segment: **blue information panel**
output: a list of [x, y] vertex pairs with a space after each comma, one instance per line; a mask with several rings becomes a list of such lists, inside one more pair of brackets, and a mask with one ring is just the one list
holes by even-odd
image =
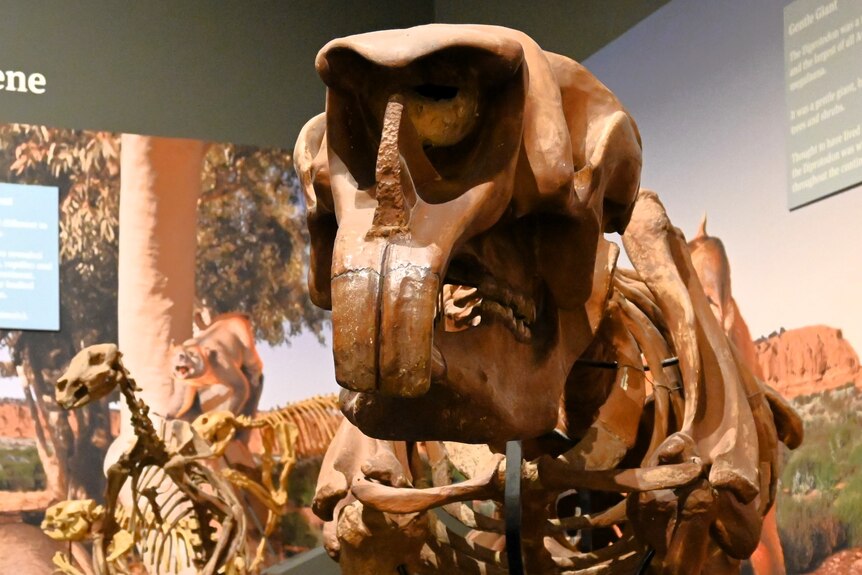
[[58, 188], [54, 187], [0, 183], [0, 328], [9, 329], [60, 330], [59, 279]]

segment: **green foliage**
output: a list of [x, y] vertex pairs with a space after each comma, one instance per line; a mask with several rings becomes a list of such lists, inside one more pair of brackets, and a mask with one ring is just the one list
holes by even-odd
[[862, 476], [858, 475], [850, 478], [846, 485], [837, 496], [834, 502], [834, 508], [837, 518], [847, 527], [848, 542], [851, 546], [856, 547], [862, 546]]
[[[216, 312], [242, 311], [250, 315], [259, 337], [274, 345], [285, 342], [305, 328], [320, 336], [327, 316], [309, 302], [304, 273], [308, 241], [304, 223], [304, 206], [289, 152], [226, 144], [212, 144], [204, 163], [198, 218], [197, 290], [199, 299]], [[120, 138], [117, 134], [14, 124], [0, 125], [0, 180], [16, 183], [56, 186], [60, 189], [62, 339], [58, 341], [49, 334], [39, 334], [36, 340], [44, 357], [56, 356], [56, 349], [64, 348], [63, 356], [55, 363], [64, 364], [84, 341], [86, 345], [100, 341], [116, 341], [116, 305], [119, 222]], [[22, 347], [11, 332], [0, 331], [0, 341], [14, 351]]]
[[116, 341], [116, 309], [119, 190], [119, 142], [115, 136], [99, 132], [59, 129], [17, 124], [0, 125], [0, 179], [12, 183], [58, 186], [60, 201], [60, 231], [61, 333], [28, 333], [21, 339], [18, 333], [0, 330], [0, 341], [13, 351], [13, 359], [20, 364], [23, 354], [51, 360], [46, 368], [60, 368], [74, 354], [81, 342]]
[[851, 386], [823, 394], [815, 398], [806, 398], [800, 403], [812, 417], [806, 421], [804, 445], [789, 455], [782, 469], [781, 484], [785, 491], [778, 499], [778, 524], [787, 564], [791, 573], [806, 572], [843, 545], [862, 546], [862, 442], [859, 435], [862, 417], [858, 404], [862, 401], [859, 392]]
[[790, 573], [804, 573], [816, 565], [844, 543], [844, 528], [833, 512], [832, 503], [829, 497], [821, 496], [815, 496], [802, 499], [790, 497], [778, 498], [778, 508], [779, 530], [785, 557], [786, 565]]
[[285, 548], [285, 555], [292, 555], [296, 553], [322, 545], [323, 542], [322, 533], [318, 530], [311, 526], [301, 514], [293, 512], [282, 516], [280, 522], [280, 539]]
[[290, 503], [297, 507], [310, 506], [315, 492], [317, 481], [321, 466], [322, 458], [314, 458], [312, 459], [303, 459], [298, 461], [291, 473], [289, 482], [288, 495]]
[[240, 311], [250, 315], [258, 337], [274, 345], [286, 341], [305, 327], [320, 337], [325, 319], [324, 312], [312, 305], [308, 296], [305, 275], [308, 239], [304, 223], [304, 205], [290, 154], [282, 150], [257, 148], [218, 143], [210, 147], [205, 160], [203, 193], [199, 204], [197, 235], [198, 251], [196, 277], [198, 297], [218, 313]]
[[31, 491], [45, 489], [46, 481], [44, 470], [35, 447], [1, 447], [0, 452], [0, 490], [13, 491]]

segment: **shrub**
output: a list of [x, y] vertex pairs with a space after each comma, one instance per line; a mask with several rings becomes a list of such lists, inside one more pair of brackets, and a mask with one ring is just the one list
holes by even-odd
[[0, 490], [15, 491], [30, 491], [46, 489], [46, 477], [35, 447], [2, 447], [0, 451]]

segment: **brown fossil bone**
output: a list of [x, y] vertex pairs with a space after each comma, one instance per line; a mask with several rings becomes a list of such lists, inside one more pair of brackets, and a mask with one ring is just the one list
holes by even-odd
[[[329, 42], [318, 54], [316, 66], [327, 87], [327, 113], [308, 122], [298, 140], [294, 159], [306, 193], [312, 246], [309, 282], [314, 303], [333, 310], [333, 343], [337, 381], [349, 390], [343, 401], [345, 415], [366, 433], [379, 438], [414, 438], [480, 442], [540, 435], [554, 428], [566, 370], [592, 338], [584, 309], [593, 292], [594, 265], [601, 231], [623, 231], [638, 187], [642, 148], [636, 126], [614, 96], [577, 62], [544, 52], [523, 33], [498, 27], [430, 25], [354, 36]], [[472, 314], [469, 329], [446, 331], [443, 311], [455, 307]], [[440, 293], [461, 294], [458, 300], [440, 301]], [[487, 393], [486, 381], [494, 381], [495, 393]], [[411, 413], [394, 421], [390, 413]]]
[[[521, 541], [526, 571], [543, 575], [632, 572], [649, 546], [656, 551], [655, 573], [731, 573], [756, 544], [762, 515], [775, 495], [777, 449], [776, 416], [759, 383], [745, 368], [713, 315], [682, 238], [654, 194], [638, 191], [642, 147], [635, 124], [613, 95], [578, 63], [542, 50], [522, 33], [496, 27], [435, 25], [354, 36], [330, 42], [319, 53], [316, 66], [327, 87], [327, 112], [310, 121], [299, 136], [294, 158], [306, 194], [312, 247], [308, 286], [316, 304], [332, 309], [334, 358], [345, 421], [324, 460], [314, 510], [327, 521], [326, 546], [348, 575], [401, 571], [421, 573], [507, 573], [502, 547], [501, 456], [448, 457], [448, 446], [483, 443], [498, 454], [507, 440], [524, 440]], [[618, 249], [602, 236], [619, 231], [636, 270], [616, 270]], [[563, 500], [596, 491], [599, 508], [578, 516]], [[601, 543], [593, 550], [561, 529], [567, 525], [598, 533]], [[438, 522], [438, 510], [473, 530], [464, 537]]]

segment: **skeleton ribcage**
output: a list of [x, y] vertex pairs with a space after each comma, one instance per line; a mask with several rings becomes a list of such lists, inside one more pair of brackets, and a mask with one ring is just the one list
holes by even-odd
[[274, 411], [258, 415], [256, 420], [263, 420], [264, 424], [255, 427], [273, 426], [279, 423], [286, 423], [295, 425], [299, 433], [294, 446], [296, 457], [300, 459], [318, 457], [324, 455], [343, 418], [339, 408], [337, 394], [323, 396], [317, 396], [287, 405]]

